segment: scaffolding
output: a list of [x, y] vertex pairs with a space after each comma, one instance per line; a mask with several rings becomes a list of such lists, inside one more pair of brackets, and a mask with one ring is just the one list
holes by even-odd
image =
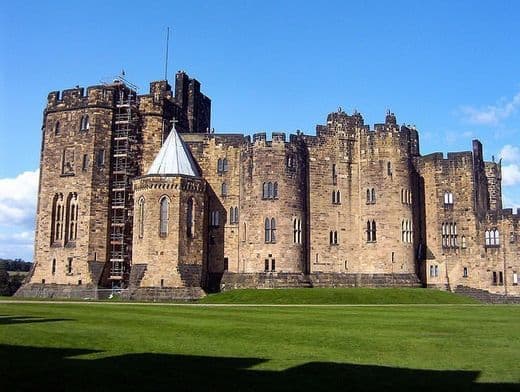
[[110, 198], [110, 270], [109, 279], [113, 288], [123, 288], [128, 281], [130, 266], [132, 235], [133, 207], [133, 194], [131, 181], [138, 173], [137, 158], [137, 139], [139, 128], [139, 119], [137, 93], [137, 89], [123, 78], [119, 78], [111, 85], [116, 87], [115, 91], [116, 97], [114, 123], [112, 137]]

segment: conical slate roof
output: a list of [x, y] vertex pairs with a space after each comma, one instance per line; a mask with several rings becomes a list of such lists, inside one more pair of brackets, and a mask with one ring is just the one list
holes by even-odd
[[186, 175], [200, 177], [200, 174], [189, 150], [178, 134], [173, 128], [164, 143], [149, 169], [147, 174], [151, 175], [155, 174], [162, 175]]

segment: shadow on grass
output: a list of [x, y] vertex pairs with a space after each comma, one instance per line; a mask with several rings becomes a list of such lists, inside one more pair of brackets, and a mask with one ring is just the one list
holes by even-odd
[[141, 391], [156, 390], [187, 391], [298, 391], [330, 391], [334, 390], [355, 391], [497, 391], [519, 390], [519, 384], [479, 384], [475, 382], [479, 373], [470, 371], [439, 371], [395, 368], [378, 366], [312, 362], [284, 370], [276, 371], [248, 369], [267, 360], [256, 358], [235, 358], [191, 356], [147, 353], [141, 354], [130, 354], [90, 360], [72, 357], [97, 352], [93, 350], [44, 348], [0, 345], [0, 366], [4, 390], [105, 390]]
[[0, 315], [0, 325], [18, 324], [37, 323], [49, 322], [64, 321], [74, 321], [71, 319], [46, 318], [35, 317], [31, 316], [14, 316], [10, 315], [8, 316], [4, 315]]

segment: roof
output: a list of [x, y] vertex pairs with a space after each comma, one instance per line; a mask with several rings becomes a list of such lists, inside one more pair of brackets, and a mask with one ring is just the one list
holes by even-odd
[[147, 173], [149, 175], [157, 174], [160, 175], [184, 175], [200, 177], [200, 174], [196, 164], [187, 146], [182, 140], [174, 128], [173, 128], [164, 143], [149, 169]]

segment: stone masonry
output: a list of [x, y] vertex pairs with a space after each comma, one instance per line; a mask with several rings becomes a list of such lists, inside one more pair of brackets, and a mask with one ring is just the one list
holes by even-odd
[[[247, 287], [304, 287], [419, 286], [462, 291], [479, 290], [504, 297], [520, 297], [520, 213], [502, 208], [500, 163], [484, 161], [481, 142], [474, 140], [471, 151], [420, 156], [418, 131], [413, 127], [398, 124], [394, 113], [387, 113], [384, 123], [369, 127], [358, 112], [349, 115], [340, 109], [328, 115], [325, 124], [317, 126], [316, 135], [273, 133], [269, 140], [264, 132], [250, 135], [213, 133], [210, 129], [211, 100], [200, 92], [200, 83], [179, 71], [173, 91], [167, 81], [151, 82], [149, 94], [138, 95], [124, 79], [110, 84], [50, 93], [44, 113], [34, 270], [17, 295], [61, 296], [82, 296], [84, 290], [115, 287], [130, 288], [127, 297], [141, 299], [196, 298], [208, 291]], [[172, 129], [179, 133], [196, 163], [200, 177], [145, 175]], [[135, 96], [134, 106], [125, 112], [133, 119], [121, 129], [122, 97]], [[168, 237], [160, 231], [161, 198], [168, 197]], [[120, 135], [127, 129], [128, 139]], [[140, 201], [146, 206], [142, 213]]]

